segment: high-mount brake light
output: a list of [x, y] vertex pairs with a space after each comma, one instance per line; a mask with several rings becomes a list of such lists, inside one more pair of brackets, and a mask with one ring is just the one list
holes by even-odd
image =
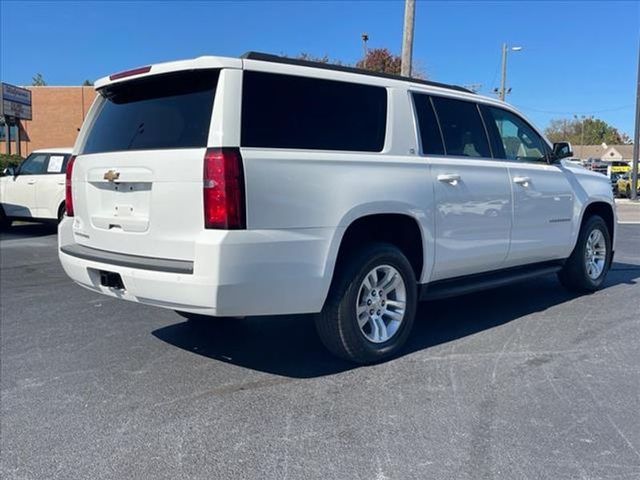
[[151, 66], [144, 66], [146, 67], [141, 67], [134, 69], [129, 70], [116, 73], [109, 76], [109, 80], [115, 80], [131, 76], [147, 73], [151, 70]]

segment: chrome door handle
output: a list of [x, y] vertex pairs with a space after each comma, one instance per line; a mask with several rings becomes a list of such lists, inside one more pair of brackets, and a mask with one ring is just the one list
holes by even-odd
[[526, 186], [528, 186], [531, 180], [529, 177], [523, 176], [516, 176], [514, 177], [513, 178], [513, 182], [519, 185]]
[[455, 185], [461, 180], [461, 176], [458, 174], [439, 174], [441, 175], [437, 175], [437, 180], [441, 182], [445, 182], [451, 184], [451, 185]]

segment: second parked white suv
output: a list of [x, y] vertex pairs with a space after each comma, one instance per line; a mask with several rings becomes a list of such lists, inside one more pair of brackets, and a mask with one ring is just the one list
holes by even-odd
[[0, 227], [9, 227], [14, 220], [39, 221], [61, 221], [65, 211], [65, 170], [72, 152], [72, 148], [51, 148], [33, 151], [18, 167], [8, 167], [0, 178]]
[[411, 331], [418, 300], [460, 294], [556, 271], [562, 283], [573, 290], [593, 291], [602, 285], [614, 252], [616, 220], [609, 179], [560, 160], [571, 153], [568, 143], [552, 145], [510, 105], [451, 86], [253, 53], [240, 58], [207, 57], [150, 66], [116, 74], [95, 82], [98, 96], [79, 135], [67, 173], [67, 216], [59, 230], [60, 259], [67, 274], [82, 286], [110, 296], [176, 310], [188, 316], [236, 316], [314, 313], [321, 340], [334, 354], [362, 363], [379, 361], [397, 353]]

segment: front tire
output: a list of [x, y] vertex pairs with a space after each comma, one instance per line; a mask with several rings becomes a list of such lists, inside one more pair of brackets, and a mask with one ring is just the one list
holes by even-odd
[[383, 243], [376, 243], [365, 246], [336, 268], [336, 273], [326, 302], [322, 311], [316, 318], [316, 326], [320, 339], [329, 351], [338, 356], [347, 360], [362, 364], [368, 364], [383, 361], [397, 354], [407, 340], [414, 322], [417, 299], [417, 289], [414, 271], [404, 254], [395, 246]]
[[567, 260], [563, 268], [558, 274], [559, 280], [568, 290], [581, 293], [592, 292], [600, 289], [604, 281], [612, 260], [612, 246], [610, 233], [604, 220], [599, 215], [593, 215], [587, 219], [581, 228], [575, 249]]

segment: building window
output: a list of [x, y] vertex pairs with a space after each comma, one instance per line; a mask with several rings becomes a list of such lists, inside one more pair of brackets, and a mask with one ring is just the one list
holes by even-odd
[[[6, 141], [6, 136], [7, 130], [6, 125], [2, 125], [1, 127], [0, 125], [0, 141]], [[17, 137], [17, 129], [18, 127], [14, 125], [14, 126], [9, 127], [11, 128], [11, 141], [15, 141]]]

